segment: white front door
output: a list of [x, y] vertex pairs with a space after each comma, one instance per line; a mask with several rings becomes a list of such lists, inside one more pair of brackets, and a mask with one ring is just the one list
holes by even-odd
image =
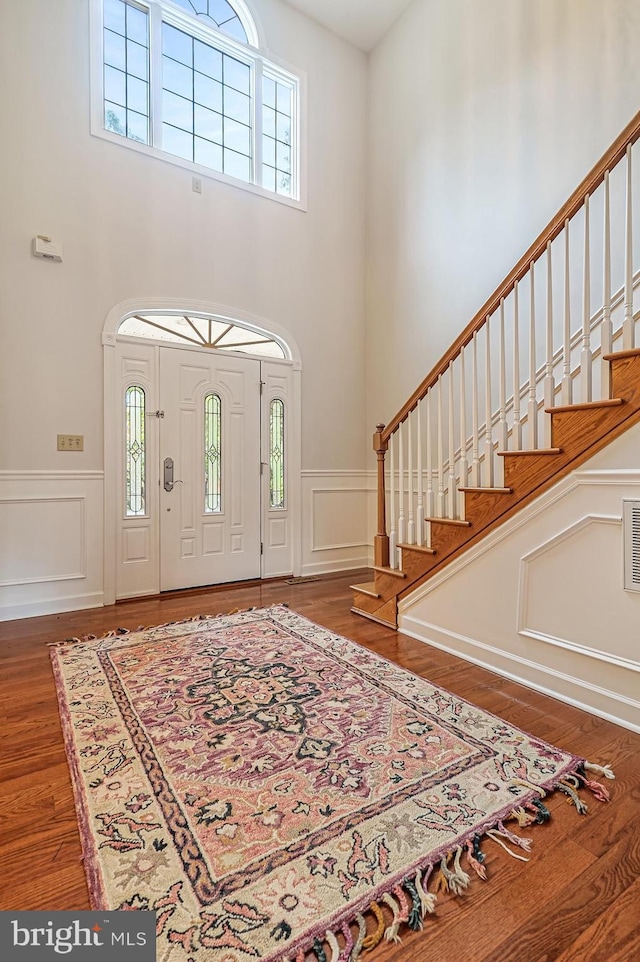
[[260, 364], [258, 360], [213, 352], [196, 352], [173, 348], [160, 350], [160, 408], [165, 413], [160, 423], [160, 591], [261, 577], [260, 505], [261, 497], [260, 462]]

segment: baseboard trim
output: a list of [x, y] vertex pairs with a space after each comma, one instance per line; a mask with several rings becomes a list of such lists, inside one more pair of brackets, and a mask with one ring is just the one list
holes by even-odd
[[[515, 682], [639, 734], [640, 724], [618, 715], [613, 711], [606, 711], [588, 702], [568, 695], [539, 681], [532, 680], [513, 670], [497, 666], [487, 655], [527, 668], [539, 674], [561, 679], [574, 686], [585, 691], [590, 691], [616, 704], [626, 706], [640, 715], [640, 702], [606, 689], [591, 684], [581, 679], [546, 667], [514, 654], [473, 639], [406, 615], [400, 615], [398, 630], [413, 638]], [[475, 655], [458, 647], [456, 641], [484, 654]]]
[[90, 594], [69, 596], [0, 607], [0, 621], [9, 621], [72, 611], [103, 607], [104, 603], [103, 592], [97, 592]]
[[371, 567], [371, 559], [368, 553], [356, 557], [352, 557], [341, 560], [330, 561], [325, 563], [308, 563], [302, 565], [300, 574], [304, 576], [322, 574], [329, 574], [334, 572]]

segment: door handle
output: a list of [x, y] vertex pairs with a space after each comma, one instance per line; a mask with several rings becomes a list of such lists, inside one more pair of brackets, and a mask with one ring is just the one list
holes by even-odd
[[174, 462], [172, 458], [169, 457], [165, 458], [163, 463], [164, 469], [164, 488], [166, 492], [171, 492], [175, 484], [183, 483], [183, 480], [174, 480], [173, 476], [174, 472]]

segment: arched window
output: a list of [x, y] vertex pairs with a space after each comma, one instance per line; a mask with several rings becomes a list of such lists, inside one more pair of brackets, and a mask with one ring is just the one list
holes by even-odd
[[144, 151], [211, 174], [289, 200], [299, 200], [299, 79], [292, 73], [269, 61], [258, 50], [258, 34], [243, 0], [93, 0], [92, 17], [100, 26], [94, 30], [94, 111], [93, 132]]
[[136, 313], [126, 318], [120, 326], [118, 333], [136, 337], [151, 338], [158, 341], [188, 344], [205, 349], [246, 353], [263, 357], [286, 359], [287, 354], [282, 343], [273, 336], [247, 325], [242, 325], [228, 318], [216, 316], [202, 316], [191, 313], [158, 313]]
[[215, 28], [244, 43], [249, 43], [246, 29], [237, 11], [232, 4], [224, 0], [172, 0], [179, 6], [183, 8], [206, 24]]
[[144, 516], [146, 512], [145, 491], [146, 474], [145, 455], [145, 394], [144, 389], [138, 386], [131, 386], [126, 389], [125, 396], [125, 503], [127, 516]]
[[285, 414], [284, 403], [281, 399], [275, 398], [270, 403], [269, 432], [270, 508], [285, 508], [285, 424], [284, 420]]
[[221, 400], [217, 394], [212, 393], [205, 396], [204, 404], [204, 443], [205, 513], [220, 513], [222, 509], [222, 495], [221, 430], [222, 419]]

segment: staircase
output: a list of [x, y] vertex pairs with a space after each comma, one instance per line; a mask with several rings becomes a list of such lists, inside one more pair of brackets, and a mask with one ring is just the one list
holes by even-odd
[[633, 199], [640, 193], [634, 183], [633, 148], [640, 136], [639, 112], [387, 427], [378, 424], [374, 438], [378, 469], [378, 527], [374, 545], [374, 580], [354, 586], [353, 612], [396, 628], [397, 602], [640, 419], [640, 348], [635, 348], [640, 311], [634, 314], [634, 291], [640, 284], [640, 270], [633, 271], [633, 225], [640, 212]]

